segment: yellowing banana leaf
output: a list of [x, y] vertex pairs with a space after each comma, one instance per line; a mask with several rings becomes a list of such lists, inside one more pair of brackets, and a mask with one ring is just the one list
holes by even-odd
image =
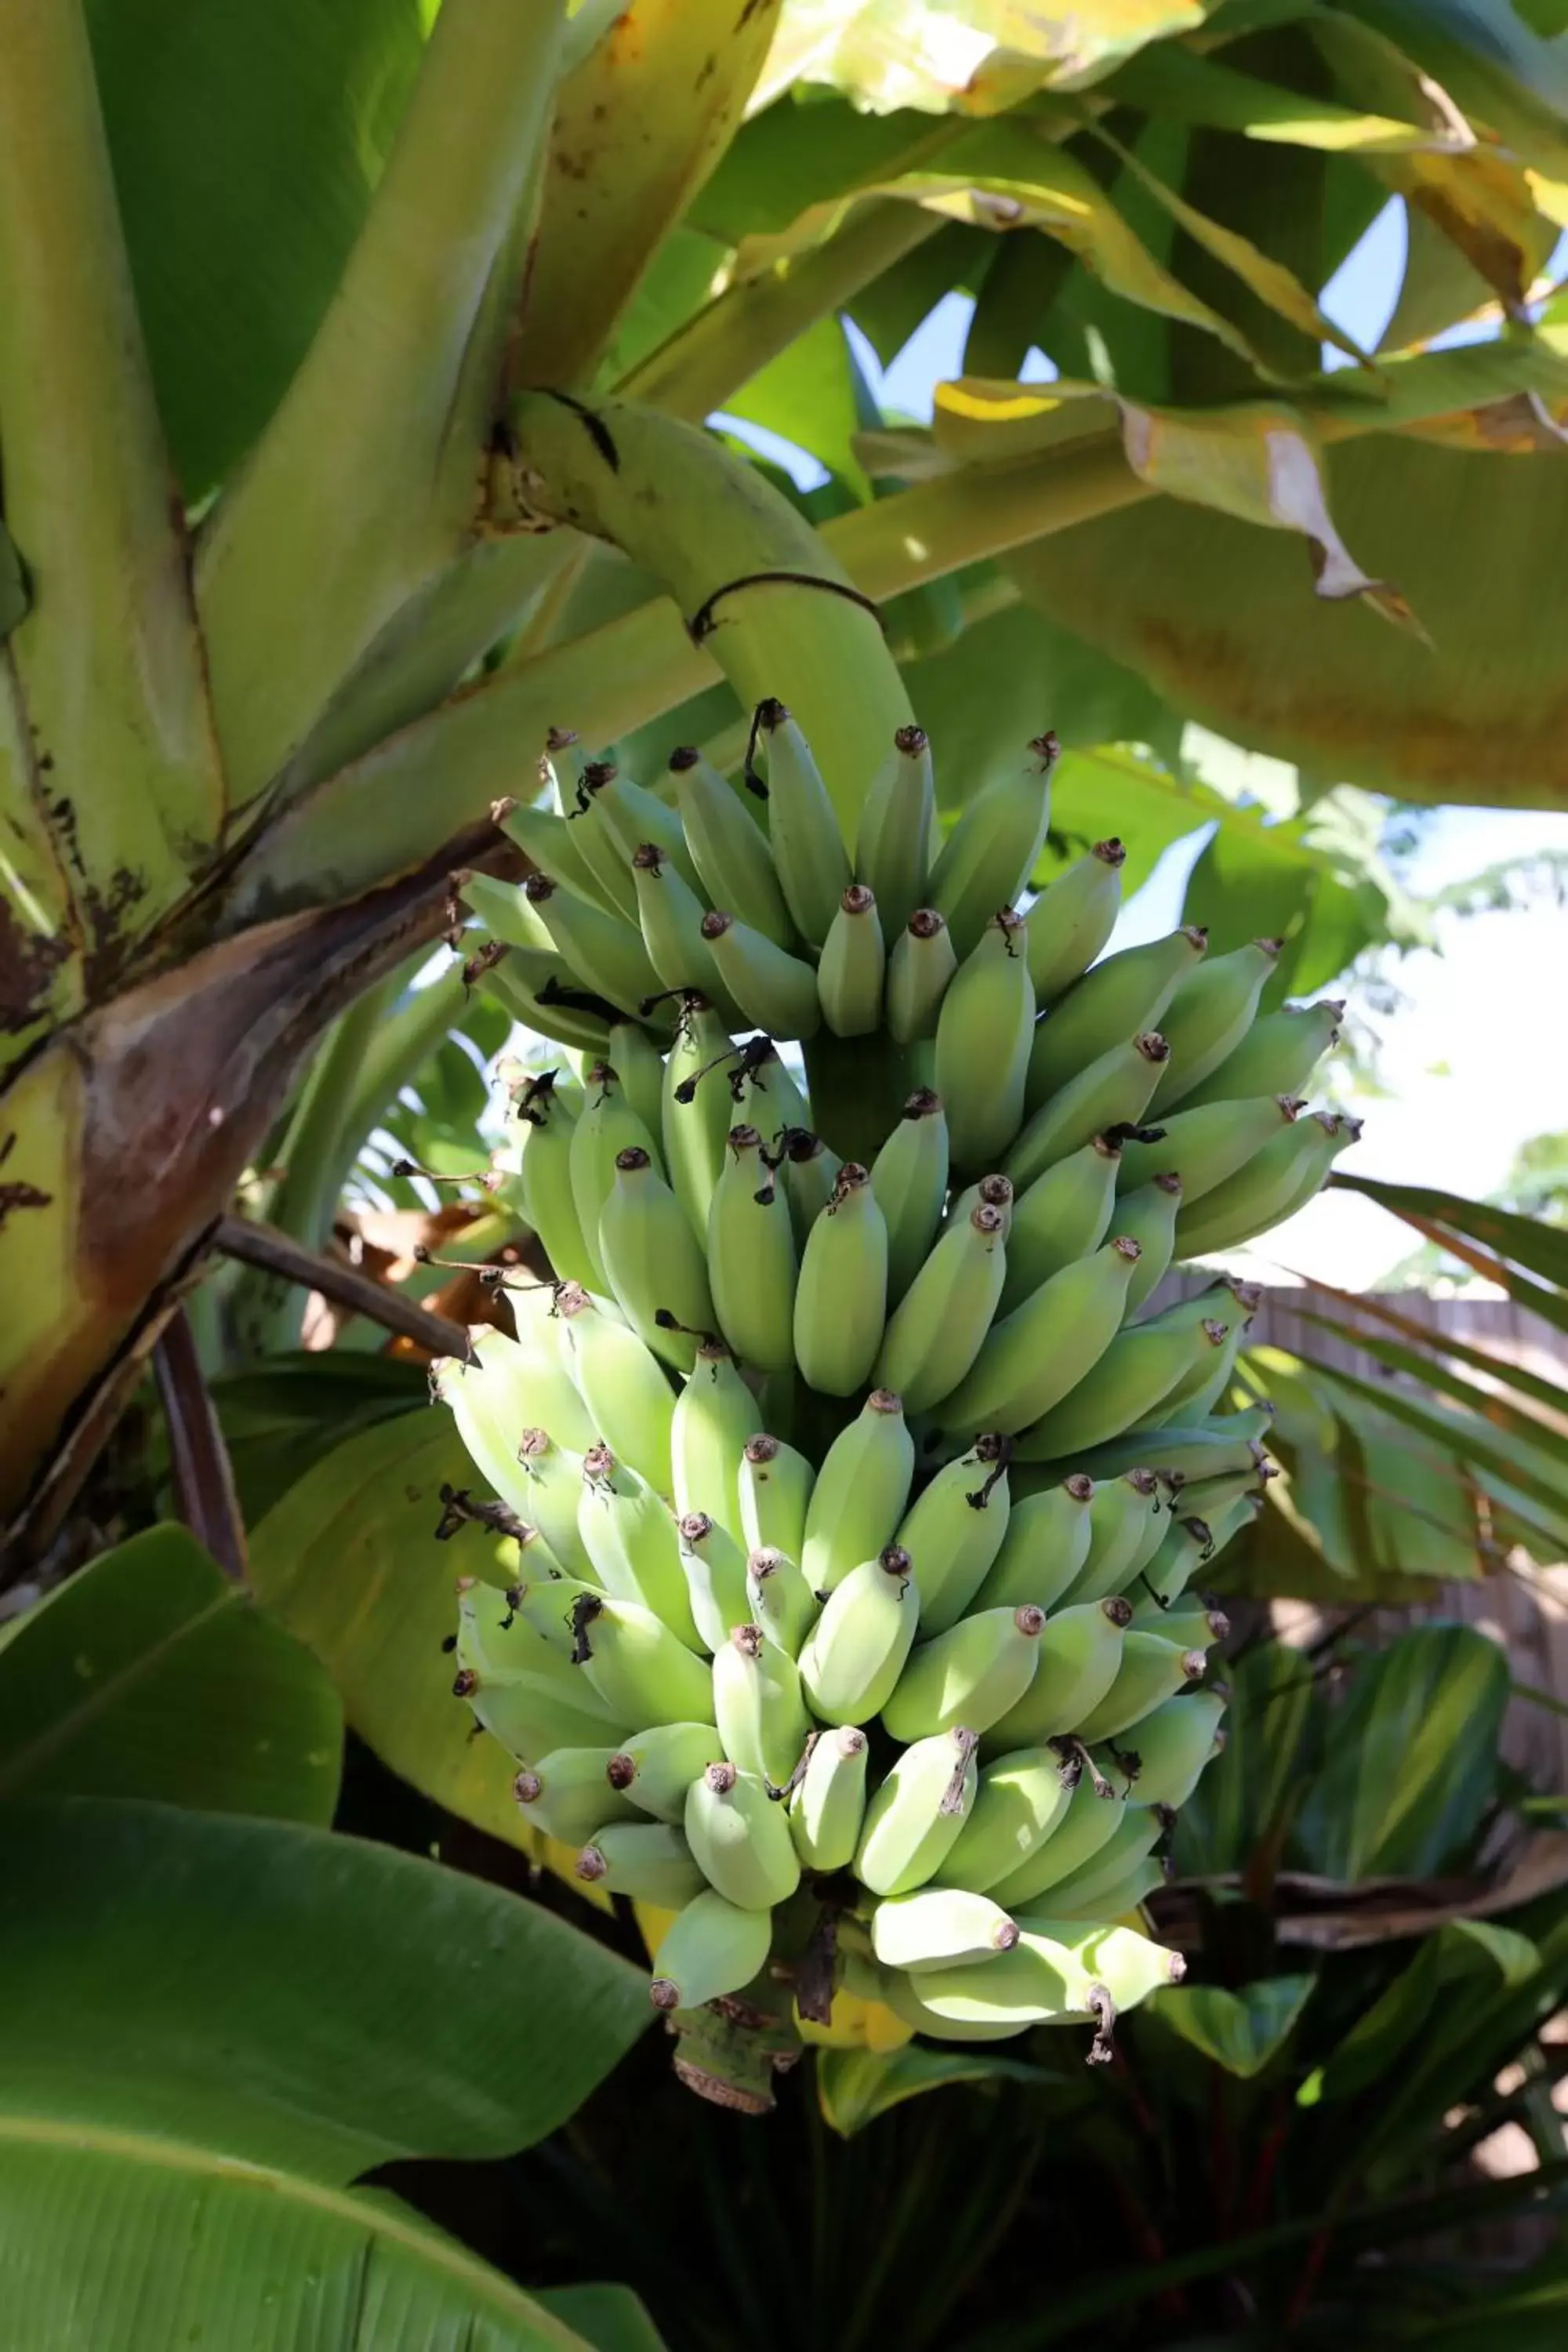
[[[1387, 617], [1410, 625], [1413, 616], [1396, 588], [1369, 576], [1351, 555], [1329, 511], [1318, 451], [1302, 409], [1260, 399], [1207, 410], [1160, 409], [1118, 397], [1123, 448], [1131, 467], [1150, 487], [1177, 500], [1205, 506], [1241, 521], [1300, 534], [1307, 541], [1318, 596], [1330, 602], [1361, 597]], [[937, 445], [971, 456], [995, 454], [995, 428], [1007, 429], [1025, 446], [1058, 430], [1066, 404], [1077, 397], [1096, 398], [1094, 388], [1057, 383], [1034, 395], [1020, 387], [963, 379], [938, 387], [934, 422]], [[984, 439], [966, 431], [972, 422], [987, 428]], [[1026, 587], [1030, 556], [1013, 559], [1025, 567]]]
[[1359, 154], [1400, 153], [1454, 140], [1454, 130], [1427, 108], [1426, 121], [1406, 120], [1403, 113], [1368, 111], [1352, 104], [1290, 89], [1226, 63], [1223, 54], [1200, 55], [1177, 39], [1136, 56], [1097, 89], [1097, 99], [1128, 104], [1189, 125], [1228, 131], [1261, 142], [1278, 142]]
[[196, 2343], [337, 2352], [374, 2341], [423, 2352], [462, 2342], [500, 2352], [581, 2352], [583, 2339], [389, 2192], [350, 2186], [365, 2170], [402, 2157], [501, 2157], [556, 2129], [634, 2042], [649, 2018], [643, 1974], [538, 1906], [416, 1858], [317, 1830], [134, 1803], [56, 1799], [0, 1807], [0, 2267], [6, 2280], [5, 2330], [18, 2347], [89, 2341], [95, 2352]]
[[1568, 450], [1524, 457], [1462, 453], [1380, 433], [1373, 441], [1326, 450], [1321, 470], [1338, 533], [1371, 576], [1394, 581], [1418, 614], [1427, 639], [1378, 628], [1354, 600], [1310, 604], [1300, 556], [1281, 533], [1257, 530], [1231, 516], [1171, 499], [1067, 530], [1006, 559], [1005, 567], [1045, 613], [1138, 672], [1173, 706], [1234, 740], [1302, 766], [1421, 802], [1450, 800], [1509, 806], [1568, 806], [1568, 640], [1553, 615], [1551, 593], [1568, 539]]
[[68, 1795], [148, 1799], [218, 1812], [252, 1813], [326, 1824], [336, 1805], [342, 1751], [342, 1709], [325, 1670], [303, 1645], [268, 1619], [183, 1528], [164, 1525], [107, 1551], [6, 1628], [0, 1648], [0, 1799]]
[[1511, 151], [1557, 179], [1568, 178], [1568, 64], [1559, 46], [1542, 39], [1508, 0], [1343, 0], [1344, 13], [1376, 32], [1437, 82], [1468, 119], [1488, 128]]
[[1075, 254], [1109, 290], [1142, 308], [1211, 333], [1265, 377], [1269, 373], [1247, 339], [1232, 322], [1189, 290], [1143, 244], [1110, 196], [1074, 154], [1047, 142], [1026, 122], [1011, 121], [984, 125], [952, 142], [931, 168], [911, 170], [884, 184], [881, 193], [904, 195], [950, 217], [979, 226], [1014, 232], [1030, 227], [1044, 233]]
[[1103, 131], [1099, 136], [1186, 236], [1241, 280], [1253, 295], [1317, 342], [1329, 341], [1363, 364], [1372, 364], [1363, 348], [1323, 312], [1296, 274], [1253, 242], [1191, 205], [1132, 152]]
[[1358, 1659], [1350, 1692], [1324, 1724], [1324, 1762], [1297, 1816], [1292, 1843], [1302, 1866], [1341, 1883], [1384, 1875], [1439, 1875], [1463, 1854], [1495, 1792], [1497, 1737], [1511, 1685], [1506, 1659], [1498, 1645], [1467, 1625], [1428, 1625], [1405, 1633], [1386, 1650]]
[[1315, 1987], [1316, 1978], [1310, 1974], [1268, 1977], [1231, 1990], [1219, 1986], [1179, 1986], [1158, 1991], [1148, 2005], [1148, 2014], [1233, 2076], [1248, 2081], [1261, 2072], [1285, 2045]]
[[1488, 149], [1454, 156], [1411, 155], [1384, 165], [1384, 175], [1464, 255], [1477, 273], [1512, 310], [1522, 305], [1555, 246], [1561, 227], [1555, 214], [1562, 210], [1568, 191]]
[[991, 114], [1043, 88], [1079, 87], [1095, 80], [1144, 44], [1202, 25], [1206, 10], [1201, 0], [1089, 0], [1080, 6], [1031, 5], [1025, 0], [788, 0], [753, 103], [763, 106], [798, 81], [830, 84], [877, 114], [900, 108]]

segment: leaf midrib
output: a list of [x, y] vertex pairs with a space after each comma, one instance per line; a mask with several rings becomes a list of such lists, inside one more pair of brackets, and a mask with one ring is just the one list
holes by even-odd
[[216, 2180], [230, 2180], [274, 2193], [299, 2207], [317, 2211], [395, 2243], [435, 2269], [446, 2272], [509, 2318], [522, 2318], [566, 2352], [583, 2352], [582, 2340], [510, 2280], [413, 2216], [405, 2220], [393, 2206], [296, 2174], [198, 2146], [99, 2124], [58, 2121], [30, 2115], [0, 2115], [0, 2149], [8, 2144], [36, 2150], [54, 2149], [108, 2158], [124, 2163]]

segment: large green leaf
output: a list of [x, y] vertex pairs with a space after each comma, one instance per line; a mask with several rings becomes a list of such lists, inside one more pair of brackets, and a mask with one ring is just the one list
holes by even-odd
[[333, 1675], [350, 1723], [390, 1768], [448, 1811], [506, 1841], [532, 1849], [511, 1792], [516, 1762], [489, 1736], [477, 1736], [468, 1708], [452, 1696], [453, 1669], [445, 1645], [456, 1627], [455, 1580], [463, 1573], [495, 1579], [498, 1560], [515, 1568], [516, 1545], [469, 1524], [444, 1543], [433, 1532], [442, 1515], [439, 1487], [472, 1486], [475, 1473], [448, 1413], [440, 1410], [412, 1422], [403, 1415], [363, 1430], [311, 1467], [268, 1514], [251, 1538], [251, 1570], [257, 1591], [278, 1620], [321, 1657]]
[[1350, 2096], [1385, 2075], [1394, 2060], [1418, 2038], [1427, 2039], [1426, 2028], [1441, 1994], [1443, 2000], [1442, 2030], [1446, 2037], [1454, 2031], [1457, 2009], [1479, 1990], [1510, 1993], [1530, 1979], [1540, 1965], [1536, 1947], [1525, 1937], [1485, 1920], [1449, 1920], [1422, 1941], [1413, 1960], [1363, 2014], [1323, 2066], [1309, 2076], [1297, 2095], [1303, 2105]]
[[1511, 1685], [1506, 1658], [1497, 1644], [1466, 1625], [1427, 1625], [1406, 1632], [1384, 1652], [1360, 1660], [1350, 1695], [1324, 1726], [1324, 1765], [1296, 1821], [1295, 1843], [1307, 1868], [1344, 1884], [1373, 1875], [1436, 1875], [1461, 1856], [1497, 1790], [1497, 1739]]
[[215, 7], [201, 0], [87, 0], [87, 12], [132, 267], [163, 422], [186, 497], [195, 501], [224, 477], [270, 415], [326, 308], [383, 165], [422, 54], [427, 8], [416, 0], [269, 0], [269, 5]]
[[1149, 2014], [1226, 2072], [1243, 2080], [1259, 2074], [1285, 2044], [1314, 1989], [1316, 1978], [1307, 1974], [1265, 1978], [1231, 1991], [1220, 1986], [1180, 1986], [1160, 1991], [1150, 2004]]
[[1230, 1666], [1231, 1702], [1226, 1717], [1226, 1743], [1222, 1754], [1208, 1766], [1192, 1797], [1178, 1815], [1173, 1854], [1181, 1875], [1201, 1876], [1244, 1870], [1265, 1842], [1276, 1853], [1312, 1762], [1314, 1678], [1311, 1660], [1279, 1643], [1268, 1643], [1238, 1658]]
[[342, 1751], [342, 1711], [329, 1676], [306, 1647], [265, 1616], [184, 1528], [161, 1526], [103, 1555], [9, 1628], [0, 1653], [0, 1796], [92, 1795], [160, 1800], [211, 1810], [327, 1822], [335, 1808]]
[[911, 2099], [942, 2088], [1005, 2078], [1037, 2084], [1049, 2079], [1047, 2070], [984, 2048], [941, 2049], [912, 2042], [897, 2050], [879, 2052], [869, 2049], [819, 2049], [816, 2060], [818, 2099], [825, 2120], [842, 2138], [849, 2138], [878, 2118]]
[[640, 1974], [541, 1909], [430, 1864], [314, 1830], [192, 1814], [159, 1806], [50, 1799], [0, 1808], [0, 2249], [10, 2342], [118, 2352], [197, 2342], [296, 2352], [348, 2352], [369, 2343], [426, 2347], [574, 2346], [581, 2341], [514, 2287], [384, 2192], [350, 2189], [358, 2173], [399, 2156], [500, 2156], [553, 2130], [635, 2040], [649, 2015]]
[[1397, 583], [1419, 614], [1431, 644], [1391, 630], [1356, 601], [1313, 600], [1305, 552], [1289, 538], [1170, 498], [1064, 531], [1007, 561], [1007, 569], [1046, 614], [1142, 675], [1171, 704], [1234, 740], [1328, 775], [1346, 775], [1407, 798], [1524, 806], [1568, 805], [1568, 651], [1543, 594], [1568, 532], [1568, 457], [1472, 454], [1378, 435], [1373, 441], [1330, 448], [1324, 458], [1331, 508], [1342, 536], [1370, 575]]
[[534, 2299], [593, 2347], [595, 2352], [664, 2352], [664, 2344], [641, 2301], [627, 2286], [593, 2284], [542, 2291]]

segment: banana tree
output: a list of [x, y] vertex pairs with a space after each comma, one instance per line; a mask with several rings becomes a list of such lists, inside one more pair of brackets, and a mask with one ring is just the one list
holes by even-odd
[[[498, 797], [529, 797], [548, 728], [597, 742], [703, 740], [738, 763], [737, 721], [764, 695], [798, 710], [846, 823], [934, 653], [958, 636], [1004, 678], [1020, 639], [995, 637], [1022, 583], [1045, 604], [1038, 548], [1166, 521], [1306, 539], [1321, 595], [1404, 612], [1339, 538], [1314, 447], [1393, 436], [1401, 460], [1483, 446], [1539, 517], [1551, 511], [1568, 366], [1525, 299], [1563, 199], [1561, 111], [1539, 42], [1436, 11], [1303, 13], [1268, 76], [1247, 68], [1253, 11], [1037, 14], [990, 8], [641, 0], [632, 6], [357, 0], [334, 11], [163, 9], [156, 28], [102, 0], [4, 0], [0, 7], [0, 553], [3, 1094], [0, 1108], [0, 1497], [19, 1557], [57, 1524], [321, 1031], [441, 932], [451, 870], [517, 864], [489, 814]], [[1316, 287], [1392, 184], [1468, 264], [1509, 271], [1510, 339], [1469, 354], [1408, 349], [1321, 380]], [[889, 348], [953, 287], [980, 286], [970, 380], [951, 390], [930, 443], [886, 433], [845, 354], [846, 312]], [[1340, 721], [1348, 750], [1394, 663], [1414, 769], [1443, 705], [1444, 667], [1343, 609], [1373, 686]], [[835, 474], [823, 520], [703, 420], [720, 410], [763, 422], [787, 413]], [[1042, 394], [1009, 380], [1065, 302], [1093, 367]], [[1473, 306], [1477, 280], [1427, 251], [1403, 309], [1423, 333]], [[1315, 245], [1289, 260], [1276, 251], [1300, 161], [1314, 179]], [[1456, 545], [1398, 583], [1425, 615], [1439, 579], [1476, 584], [1474, 549]], [[1510, 774], [1539, 797], [1554, 775], [1547, 728], [1510, 742]], [[1043, 622], [1021, 642], [1071, 683], [1080, 641]], [[977, 781], [989, 747], [938, 739], [952, 798]], [[1549, 703], [1561, 656], [1531, 632], [1517, 646]], [[1307, 564], [1285, 626], [1311, 634]], [[1467, 607], [1482, 635], [1501, 605], [1489, 586]], [[547, 986], [531, 1010], [546, 1034], [563, 1018]]]

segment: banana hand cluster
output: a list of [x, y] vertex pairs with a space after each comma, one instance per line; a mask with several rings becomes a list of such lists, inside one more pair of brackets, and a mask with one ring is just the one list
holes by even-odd
[[[675, 2014], [793, 1976], [801, 2019], [820, 2023], [839, 1984], [935, 2039], [999, 2039], [1044, 2021], [1083, 2020], [1104, 2056], [1116, 2014], [1181, 1972], [1141, 1921], [1170, 1822], [1224, 1736], [1205, 1664], [1226, 1620], [1189, 1588], [1260, 1506], [1267, 1411], [1228, 1409], [1235, 1364], [1258, 1294], [1228, 1281], [1162, 1309], [1149, 1298], [1173, 1261], [1240, 1243], [1310, 1199], [1357, 1128], [1304, 1099], [1342, 1006], [1260, 1010], [1280, 947], [1266, 940], [1211, 960], [1196, 929], [1104, 956], [1121, 898], [1121, 844], [1101, 841], [1019, 908], [1046, 835], [1053, 738], [969, 804], [937, 855], [930, 749], [919, 728], [900, 730], [848, 847], [801, 732], [780, 704], [762, 705], [743, 793], [693, 751], [676, 752], [663, 798], [552, 737], [543, 769], [554, 803], [503, 814], [536, 867], [521, 893], [477, 881], [468, 892], [524, 1015], [578, 1058], [521, 1089], [507, 1175], [559, 1278], [509, 1292], [517, 1337], [487, 1328], [433, 1376], [481, 1474], [524, 1527], [515, 1583], [460, 1594], [456, 1691], [514, 1756], [524, 1817], [576, 1849], [582, 1877], [674, 1915], [655, 1955], [654, 2004]], [[827, 1038], [908, 1073], [907, 1099], [873, 1150], [840, 1159], [777, 1044]]]

